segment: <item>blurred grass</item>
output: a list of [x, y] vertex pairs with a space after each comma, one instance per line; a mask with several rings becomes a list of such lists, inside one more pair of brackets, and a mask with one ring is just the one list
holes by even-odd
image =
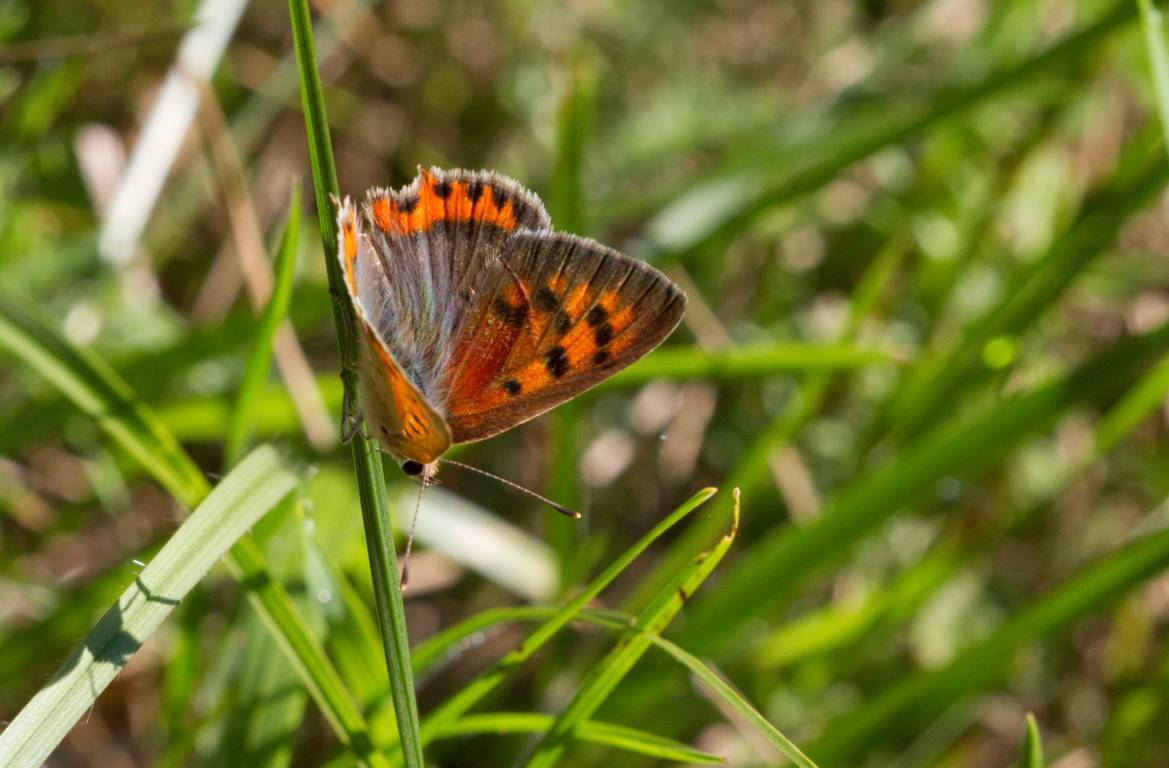
[[[546, 539], [556, 605], [528, 604], [510, 580], [468, 566], [489, 547], [476, 536], [445, 533], [440, 552], [422, 547], [404, 614], [416, 646], [392, 651], [417, 677], [427, 759], [436, 764], [514, 765], [563, 750], [574, 766], [653, 765], [674, 760], [769, 765], [784, 733], [825, 765], [1028, 765], [1042, 735], [1047, 762], [1160, 768], [1169, 749], [1164, 530], [1169, 228], [1164, 219], [1169, 95], [1162, 4], [1149, 0], [863, 3], [595, 4], [537, 7], [349, 1], [314, 6], [319, 73], [313, 140], [306, 142], [295, 47], [284, 14], [249, 7], [209, 87], [230, 136], [188, 136], [133, 263], [117, 268], [99, 258], [95, 241], [124, 151], [139, 151], [140, 122], [176, 55], [174, 30], [195, 29], [196, 7], [119, 7], [13, 0], [0, 10], [0, 279], [2, 284], [0, 333], [0, 719], [12, 720], [124, 589], [130, 560], [149, 561], [211, 488], [207, 473], [229, 466], [251, 440], [277, 441], [284, 468], [309, 467], [299, 498], [258, 522], [234, 556], [243, 591], [212, 570], [58, 746], [49, 764], [265, 765], [382, 763], [401, 743], [375, 608], [393, 569], [368, 567], [393, 545], [385, 528], [366, 540], [357, 507], [380, 496], [380, 457], [358, 454], [368, 486], [353, 486], [348, 453], [310, 447], [282, 383], [268, 375], [266, 327], [286, 310], [334, 417], [342, 391], [328, 280], [334, 266], [329, 193], [405, 183], [417, 164], [497, 168], [541, 193], [557, 225], [652, 260], [688, 288], [692, 310], [668, 344], [591, 393], [461, 456], [586, 511], [573, 525], [474, 477], [449, 474], [421, 511], [442, 531], [454, 531], [453, 493], [501, 516], [501, 527]], [[290, 245], [273, 260], [288, 292], [259, 319], [241, 296], [229, 221], [242, 201], [206, 155], [223, 139], [238, 149], [258, 227], [280, 241], [292, 177], [306, 178], [306, 147], [321, 160], [327, 130], [337, 173], [316, 184], [317, 231], [305, 220], [295, 277]], [[629, 627], [728, 525], [733, 502], [727, 493], [686, 514], [668, 513], [706, 485], [742, 488], [746, 512], [734, 546], [660, 635]], [[524, 548], [493, 554], [511, 574], [529, 572]], [[638, 644], [637, 664], [609, 666], [614, 645]]]

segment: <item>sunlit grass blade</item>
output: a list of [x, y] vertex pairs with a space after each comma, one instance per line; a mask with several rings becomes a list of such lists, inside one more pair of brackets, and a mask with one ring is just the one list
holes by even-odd
[[1166, 147], [1169, 147], [1169, 52], [1166, 45], [1166, 34], [1164, 16], [1153, 0], [1136, 0], [1140, 10], [1143, 31], [1150, 62], [1154, 96], [1163, 134], [1165, 138]]
[[716, 489], [708, 488], [698, 492], [661, 521], [624, 553], [534, 632], [516, 649], [507, 654], [469, 684], [446, 700], [423, 722], [422, 739], [427, 743], [451, 723], [455, 721], [502, 683], [511, 671], [526, 661], [568, 623], [652, 543], [687, 515], [715, 494]]
[[[7, 348], [54, 386], [145, 468], [173, 496], [186, 507], [193, 508], [211, 491], [209, 483], [155, 415], [137, 399], [130, 387], [95, 354], [72, 346], [33, 309], [13, 296], [0, 294], [0, 346]], [[263, 555], [250, 536], [242, 536], [225, 559], [234, 576], [249, 589], [248, 596], [303, 681], [339, 739], [370, 765], [384, 765], [384, 757], [374, 752], [364, 719], [281, 584], [270, 576]]]
[[[680, 742], [625, 726], [589, 720], [579, 724], [573, 735], [579, 740], [612, 747], [633, 753], [670, 761], [706, 765], [723, 763], [720, 757], [688, 746]], [[438, 739], [481, 734], [542, 733], [552, 725], [554, 718], [550, 715], [536, 713], [501, 712], [466, 716], [451, 724], [438, 734]]]
[[1033, 714], [1029, 712], [1026, 716], [1026, 732], [1021, 750], [1018, 768], [1044, 768], [1045, 763], [1043, 753], [1042, 740], [1038, 725]]
[[[359, 431], [350, 442], [361, 505], [379, 625], [399, 733], [401, 754], [407, 767], [420, 768], [424, 765], [420, 727], [410, 659], [410, 650], [379, 449]], [[314, 47], [313, 32], [307, 0], [289, 0], [289, 12], [298, 69], [318, 217], [333, 309], [345, 391], [352, 394], [351, 402], [356, 402], [356, 378], [348, 363], [356, 358], [357, 348], [353, 315], [336, 258], [337, 244], [332, 201], [340, 196], [325, 108], [323, 90]]]
[[[838, 494], [815, 522], [801, 528], [782, 527], [760, 541], [724, 575], [717, 598], [696, 598], [691, 607], [692, 620], [683, 631], [680, 644], [692, 648], [725, 648], [740, 627], [757, 615], [776, 611], [814, 574], [847, 555], [852, 545], [891, 515], [917, 501], [943, 476], [975, 477], [1025, 437], [1051, 425], [1056, 418], [1075, 405], [1124, 386], [1169, 340], [1169, 326], [1118, 344], [1074, 370], [1032, 390], [987, 405], [959, 422], [944, 424], [907, 447], [893, 459]], [[761, 593], [759, 583], [771, 587]]]
[[1097, 426], [1096, 435], [1097, 450], [1103, 454], [1115, 446], [1126, 436], [1145, 418], [1162, 404], [1169, 389], [1169, 357], [1165, 357], [1155, 366], [1134, 386], [1127, 391], [1124, 396], [1106, 415]]
[[286, 469], [280, 456], [269, 446], [255, 450], [211, 492], [156, 555], [68, 658], [54, 677], [0, 734], [0, 765], [36, 765], [41, 764], [134, 654], [190, 590], [250, 527], [296, 487], [297, 477]]
[[827, 764], [849, 764], [874, 744], [925, 727], [936, 715], [961, 700], [998, 682], [1014, 654], [1024, 643], [1040, 640], [1068, 626], [1072, 622], [1091, 613], [1169, 567], [1169, 530], [1162, 529], [1105, 557], [1055, 589], [1039, 597], [988, 636], [963, 651], [943, 668], [916, 673], [887, 689], [855, 711], [840, 717], [826, 725], [823, 736], [808, 749]]
[[270, 367], [273, 354], [272, 346], [277, 330], [286, 317], [291, 298], [299, 238], [300, 216], [300, 186], [294, 183], [290, 197], [288, 214], [277, 251], [274, 286], [268, 303], [261, 317], [232, 415], [228, 422], [228, 430], [224, 448], [224, 467], [232, 466], [244, 449], [253, 424], [255, 406], [263, 391]]
[[692, 379], [716, 379], [721, 380], [760, 377], [783, 373], [852, 370], [869, 366], [901, 362], [888, 352], [844, 344], [821, 345], [792, 342], [709, 351], [694, 347], [668, 347], [657, 350], [605, 382], [604, 387], [623, 387], [639, 385], [654, 379], [663, 378], [683, 380]]
[[660, 635], [722, 559], [734, 540], [739, 522], [738, 489], [734, 490], [735, 503], [730, 531], [710, 551], [699, 554], [653, 599], [632, 625], [631, 632], [602, 660], [592, 668], [573, 699], [545, 734], [528, 763], [529, 768], [542, 768], [560, 763], [577, 726], [591, 717], [615, 689], [650, 646], [649, 635]]
[[[779, 751], [799, 766], [811, 766], [811, 761], [746, 699], [711, 666], [666, 638], [648, 633], [643, 633], [650, 643], [670, 656], [708, 686], [711, 692], [736, 711]], [[532, 622], [544, 620], [554, 615], [558, 609], [553, 606], [516, 606], [481, 612], [429, 639], [416, 649], [416, 673], [423, 674], [449, 655], [456, 654], [461, 642], [501, 624], [511, 622]], [[577, 613], [574, 622], [589, 623], [619, 633], [630, 633], [635, 618], [623, 612], [588, 609]]]
[[719, 697], [738, 713], [773, 745], [779, 752], [800, 768], [815, 768], [815, 763], [769, 721], [740, 693], [723, 678], [718, 672], [698, 658], [678, 645], [663, 638], [651, 636], [651, 642], [672, 657], [708, 686], [712, 693]]
[[[413, 654], [415, 675], [424, 675], [442, 664], [444, 660], [457, 654], [460, 647], [463, 643], [501, 624], [520, 621], [531, 622], [549, 619], [561, 609], [557, 606], [521, 605], [483, 610], [458, 623], [439, 632], [415, 646]], [[612, 612], [611, 617], [620, 624], [627, 614]], [[582, 611], [582, 616], [586, 613], [597, 614], [597, 611]]]

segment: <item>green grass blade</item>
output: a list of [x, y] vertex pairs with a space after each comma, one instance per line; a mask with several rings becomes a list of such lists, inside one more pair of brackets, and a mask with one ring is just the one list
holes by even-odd
[[1033, 714], [1029, 712], [1026, 716], [1026, 732], [1018, 764], [1019, 768], [1044, 768], [1045, 763], [1043, 753], [1041, 736], [1038, 725]]
[[532, 621], [550, 618], [559, 609], [554, 606], [526, 606], [522, 605], [497, 608], [481, 611], [456, 624], [441, 631], [421, 642], [413, 650], [412, 659], [416, 675], [423, 675], [437, 666], [447, 657], [456, 653], [459, 644], [491, 628], [504, 623], [520, 621]]
[[[424, 764], [418, 712], [410, 659], [410, 650], [384, 482], [380, 451], [359, 432], [350, 442], [361, 504], [379, 624], [404, 763], [411, 768], [421, 768]], [[297, 62], [319, 223], [333, 309], [340, 359], [345, 362], [356, 359], [356, 337], [353, 314], [336, 259], [337, 241], [331, 200], [340, 196], [314, 43], [307, 0], [289, 0], [289, 11]], [[356, 379], [353, 371], [343, 363], [342, 378], [351, 402], [356, 402]]]
[[[1073, 371], [1031, 391], [991, 403], [959, 422], [944, 424], [903, 450], [898, 456], [837, 495], [814, 523], [800, 528], [784, 527], [761, 540], [725, 574], [717, 597], [696, 599], [691, 609], [693, 620], [682, 633], [683, 646], [707, 649], [724, 648], [739, 627], [759, 614], [776, 612], [809, 577], [845, 556], [853, 544], [891, 515], [922, 497], [939, 478], [951, 475], [970, 477], [981, 471], [1025, 437], [1047, 427], [1072, 406], [1120, 387], [1169, 342], [1169, 326], [1116, 345]], [[771, 587], [761, 593], [759, 584]]]
[[[621, 725], [595, 721], [585, 721], [579, 725], [573, 735], [580, 740], [613, 747], [633, 753], [670, 761], [702, 765], [718, 764], [723, 761], [719, 756], [696, 749], [677, 741]], [[436, 738], [446, 738], [482, 734], [545, 733], [553, 722], [553, 716], [538, 713], [500, 712], [467, 716], [448, 725]]]
[[[668, 639], [645, 632], [650, 643], [670, 656], [702, 681], [727, 704], [738, 712], [783, 754], [787, 755], [797, 766], [812, 766], [811, 761], [785, 736], [777, 729], [744, 697], [713, 668]], [[518, 606], [484, 611], [479, 613], [420, 644], [414, 656], [419, 662], [415, 672], [422, 673], [454, 651], [460, 641], [478, 634], [502, 623], [542, 621], [554, 615], [558, 609], [553, 606]], [[573, 621], [592, 624], [620, 633], [630, 633], [635, 618], [623, 612], [588, 609], [578, 613]]]
[[51, 681], [28, 704], [0, 735], [0, 765], [40, 765], [146, 640], [192, 588], [247, 530], [296, 487], [297, 478], [283, 467], [281, 457], [269, 446], [255, 450], [211, 492], [156, 555], [68, 658]]
[[793, 342], [746, 347], [738, 347], [720, 350], [705, 350], [695, 347], [668, 347], [659, 349], [605, 382], [604, 387], [631, 387], [659, 378], [679, 379], [716, 379], [720, 380], [761, 377], [788, 372], [817, 372], [855, 369], [897, 362], [893, 355], [885, 351], [842, 344], [821, 345]]
[[294, 184], [291, 192], [287, 218], [277, 251], [274, 287], [254, 338], [253, 344], [232, 415], [228, 422], [228, 429], [224, 450], [224, 467], [231, 467], [244, 450], [254, 422], [256, 404], [263, 391], [270, 367], [273, 353], [272, 345], [277, 330], [286, 317], [291, 299], [297, 249], [299, 244], [300, 208], [301, 203], [299, 185]]
[[1109, 451], [1128, 435], [1142, 420], [1162, 404], [1166, 393], [1169, 392], [1169, 357], [1165, 357], [1155, 366], [1114, 405], [1097, 426], [1096, 435], [1097, 450], [1101, 453]]
[[1017, 649], [1023, 644], [1044, 638], [1122, 595], [1136, 585], [1169, 568], [1169, 530], [1162, 529], [1102, 559], [1059, 587], [1040, 597], [986, 638], [965, 650], [943, 668], [916, 673], [886, 690], [859, 711], [842, 716], [825, 727], [824, 735], [809, 750], [827, 764], [852, 764], [858, 756], [875, 743], [924, 726], [953, 704], [997, 682]]
[[652, 543], [683, 518], [715, 494], [716, 489], [708, 488], [698, 492], [661, 521], [609, 566], [582, 591], [557, 611], [555, 615], [536, 630], [516, 649], [507, 654], [469, 684], [445, 701], [423, 722], [422, 735], [424, 742], [428, 742], [451, 723], [455, 721], [497, 687], [517, 667], [528, 659], [578, 614]]
[[[0, 294], [0, 345], [9, 349], [88, 415], [184, 506], [194, 507], [211, 491], [206, 479], [149, 408], [140, 402], [128, 385], [95, 354], [73, 346], [39, 317], [37, 311], [15, 297]], [[250, 536], [244, 536], [232, 547], [226, 561], [233, 574], [249, 589], [249, 598], [293, 664], [339, 739], [370, 765], [384, 765], [384, 758], [373, 750], [367, 727], [340, 679], [281, 584], [270, 576], [264, 557]]]
[[549, 214], [559, 230], [584, 234], [587, 230], [584, 219], [583, 181], [583, 166], [595, 111], [596, 95], [596, 73], [593, 67], [583, 61], [570, 64], [567, 69], [567, 87], [558, 109], [556, 153], [549, 198]]
[[734, 490], [735, 503], [731, 528], [711, 551], [698, 554], [650, 603], [633, 624], [631, 633], [619, 642], [606, 658], [593, 667], [573, 699], [548, 730], [528, 762], [529, 768], [544, 768], [560, 762], [577, 727], [593, 715], [651, 645], [647, 637], [660, 635], [720, 561], [734, 541], [739, 522], [738, 489]]
[[1166, 46], [1164, 16], [1152, 0], [1136, 0], [1140, 13], [1145, 42], [1149, 57], [1156, 105], [1166, 145], [1169, 148], [1169, 51]]
[[775, 746], [778, 751], [800, 768], [816, 768], [815, 763], [773, 725], [741, 694], [716, 671], [697, 657], [685, 650], [680, 646], [661, 637], [651, 637], [651, 642], [676, 660], [702, 681], [716, 694], [741, 715]]

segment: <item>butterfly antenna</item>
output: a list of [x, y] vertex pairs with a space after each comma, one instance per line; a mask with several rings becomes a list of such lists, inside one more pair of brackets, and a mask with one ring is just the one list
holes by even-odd
[[408, 565], [415, 533], [415, 529], [420, 509], [423, 491], [427, 485], [424, 481], [419, 484], [419, 490], [409, 529], [407, 541], [402, 560], [402, 570], [400, 580], [400, 591], [405, 592], [407, 588], [409, 576]]
[[540, 501], [562, 514], [573, 519], [578, 519], [582, 516], [578, 511], [571, 510], [523, 486], [487, 471], [458, 461], [446, 458], [437, 459], [443, 464], [451, 464], [481, 475], [491, 478]]

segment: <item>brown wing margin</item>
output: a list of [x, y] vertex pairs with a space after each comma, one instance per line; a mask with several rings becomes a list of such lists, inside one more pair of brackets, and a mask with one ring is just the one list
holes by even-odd
[[586, 390], [644, 355], [667, 337], [681, 319], [686, 301], [684, 293], [658, 270], [589, 239], [562, 233], [520, 231], [509, 237], [501, 263], [484, 268], [477, 285], [477, 310], [457, 333], [450, 371], [444, 382], [449, 406], [446, 416], [454, 443], [482, 439], [513, 427]]

